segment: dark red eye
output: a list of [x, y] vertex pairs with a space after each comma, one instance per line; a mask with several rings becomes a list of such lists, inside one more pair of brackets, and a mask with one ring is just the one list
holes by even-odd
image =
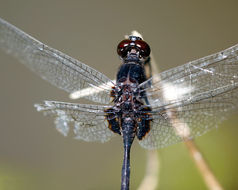
[[140, 56], [143, 58], [145, 58], [149, 56], [150, 54], [150, 48], [148, 44], [144, 41], [139, 39], [137, 40], [138, 39], [133, 40], [127, 39], [122, 41], [118, 44], [117, 48], [117, 52], [120, 57], [125, 58], [127, 56], [128, 52], [129, 51], [133, 48], [137, 49], [137, 51], [139, 51]]
[[150, 47], [149, 46], [145, 41], [141, 40], [137, 40], [136, 39], [135, 44], [138, 49], [140, 49], [140, 53], [142, 57], [148, 57], [150, 54]]
[[127, 55], [127, 52], [131, 42], [133, 41], [127, 39], [122, 41], [118, 44], [117, 48], [117, 52], [119, 56], [124, 57]]

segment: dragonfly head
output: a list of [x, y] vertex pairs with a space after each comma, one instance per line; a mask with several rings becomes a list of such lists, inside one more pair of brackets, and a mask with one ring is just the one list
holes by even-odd
[[122, 41], [118, 44], [117, 48], [117, 52], [120, 57], [125, 63], [128, 62], [133, 62], [144, 63], [148, 58], [150, 54], [150, 48], [148, 44], [139, 37], [135, 36], [129, 36], [129, 38]]

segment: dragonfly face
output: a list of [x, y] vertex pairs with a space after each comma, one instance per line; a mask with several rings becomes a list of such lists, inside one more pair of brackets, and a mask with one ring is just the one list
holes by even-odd
[[129, 39], [124, 40], [119, 43], [117, 47], [117, 52], [119, 56], [120, 56], [124, 63], [130, 62], [143, 63], [144, 63], [147, 58], [149, 57], [150, 53], [150, 48], [148, 44], [139, 37], [135, 36], [129, 36]]
[[[55, 86], [69, 93], [78, 92], [79, 96], [100, 104], [81, 104], [51, 101], [46, 101], [42, 104], [35, 104], [37, 110], [54, 117], [57, 130], [66, 136], [72, 127], [76, 139], [91, 141], [105, 142], [111, 139], [115, 133], [122, 135], [124, 146], [124, 159], [122, 171], [122, 179], [121, 190], [129, 190], [129, 181], [130, 169], [129, 160], [130, 148], [135, 136], [141, 146], [148, 149], [160, 148], [192, 138], [199, 136], [214, 128], [238, 107], [238, 44], [222, 51], [168, 70], [153, 76], [148, 79], [145, 74], [144, 64], [148, 64], [150, 51], [149, 45], [140, 38], [133, 36], [119, 43], [117, 51], [123, 62], [116, 76], [116, 83], [102, 73], [71, 57], [40, 42], [4, 20], [0, 18], [0, 49], [13, 56], [35, 73]], [[110, 101], [113, 96], [113, 102]]]

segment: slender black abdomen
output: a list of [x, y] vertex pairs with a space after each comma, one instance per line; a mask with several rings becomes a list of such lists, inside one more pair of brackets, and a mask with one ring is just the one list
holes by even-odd
[[135, 121], [131, 118], [125, 117], [127, 118], [122, 119], [122, 131], [124, 150], [124, 156], [122, 168], [121, 179], [121, 190], [129, 190], [130, 174], [130, 152], [131, 146], [133, 142], [135, 135]]

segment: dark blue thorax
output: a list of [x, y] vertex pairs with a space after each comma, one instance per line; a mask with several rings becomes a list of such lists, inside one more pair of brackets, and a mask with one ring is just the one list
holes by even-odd
[[138, 83], [139, 84], [145, 81], [146, 79], [146, 78], [143, 66], [140, 65], [136, 63], [125, 63], [127, 64], [122, 64], [117, 75], [117, 81], [120, 81], [120, 79], [127, 78], [129, 77], [130, 81], [134, 81]]

